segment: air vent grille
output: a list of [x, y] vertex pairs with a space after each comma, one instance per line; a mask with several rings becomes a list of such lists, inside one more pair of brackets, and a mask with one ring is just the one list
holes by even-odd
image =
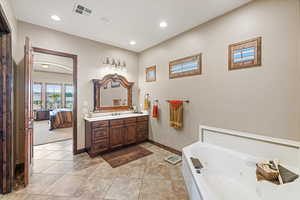
[[87, 16], [91, 15], [92, 11], [92, 10], [83, 6], [79, 4], [75, 4], [74, 11], [74, 12], [78, 14]]

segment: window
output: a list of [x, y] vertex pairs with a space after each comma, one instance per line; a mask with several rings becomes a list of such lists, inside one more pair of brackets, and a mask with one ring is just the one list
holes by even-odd
[[46, 87], [46, 108], [51, 109], [61, 108], [62, 106], [62, 85], [60, 84], [48, 84], [47, 82]]
[[64, 93], [65, 99], [65, 107], [68, 108], [72, 108], [73, 106], [73, 85], [69, 84], [65, 84], [64, 87], [65, 85], [65, 95]]
[[261, 47], [262, 39], [263, 38], [260, 37], [256, 38], [241, 42], [229, 45], [229, 67], [228, 65], [229, 70], [243, 69], [244, 68], [261, 66]]
[[177, 78], [187, 76], [197, 75], [201, 74], [201, 54], [193, 56], [192, 56], [170, 62], [169, 65], [169, 78]]
[[41, 109], [42, 107], [42, 83], [34, 83], [33, 86], [33, 108], [34, 110]]
[[255, 47], [248, 47], [250, 48], [246, 48], [238, 49], [233, 51], [233, 62], [236, 63], [246, 62], [251, 61], [255, 59]]

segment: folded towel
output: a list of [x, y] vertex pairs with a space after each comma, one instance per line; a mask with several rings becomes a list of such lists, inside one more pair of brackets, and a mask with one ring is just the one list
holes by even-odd
[[149, 110], [149, 106], [150, 107], [148, 98], [145, 98], [144, 101], [144, 110]]
[[174, 128], [182, 128], [183, 126], [183, 101], [175, 100], [171, 100], [173, 101], [169, 101], [170, 107], [170, 126]]
[[158, 118], [159, 116], [158, 105], [156, 104], [153, 105], [152, 117], [154, 118]]

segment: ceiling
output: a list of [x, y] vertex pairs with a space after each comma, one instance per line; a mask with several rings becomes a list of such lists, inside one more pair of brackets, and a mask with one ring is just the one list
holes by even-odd
[[[134, 51], [139, 52], [144, 50], [207, 21], [223, 14], [251, 1], [252, 0], [125, 0], [47, 0], [12, 0], [14, 9], [17, 19], [34, 24], [46, 27], [78, 36], [109, 44]], [[91, 16], [79, 15], [73, 11], [76, 3], [84, 6], [92, 10]], [[161, 29], [158, 24], [162, 21], [166, 21], [169, 25], [165, 29]], [[55, 21], [51, 19], [51, 15], [56, 15], [60, 17], [62, 21]], [[131, 40], [137, 41], [135, 45], [129, 45]]]
[[[73, 60], [70, 58], [59, 56], [51, 55], [47, 54], [39, 53], [34, 52], [33, 61], [33, 69], [34, 71], [45, 72], [59, 73], [68, 74], [72, 75], [73, 71]], [[45, 68], [43, 67], [43, 65], [47, 65], [49, 67]]]

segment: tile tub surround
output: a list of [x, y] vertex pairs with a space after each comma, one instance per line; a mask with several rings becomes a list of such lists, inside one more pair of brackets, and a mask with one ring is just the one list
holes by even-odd
[[173, 154], [147, 142], [139, 145], [153, 152], [153, 154], [117, 168], [113, 168], [100, 157], [92, 159], [85, 153], [74, 156], [72, 154], [72, 140], [66, 141], [38, 146], [34, 148], [35, 155], [33, 173], [29, 186], [4, 196], [0, 196], [0, 200], [99, 200], [159, 200], [165, 200], [169, 199], [176, 200], [183, 200], [188, 199], [182, 175], [180, 170], [181, 164], [175, 165], [171, 165], [163, 161], [164, 157]]

